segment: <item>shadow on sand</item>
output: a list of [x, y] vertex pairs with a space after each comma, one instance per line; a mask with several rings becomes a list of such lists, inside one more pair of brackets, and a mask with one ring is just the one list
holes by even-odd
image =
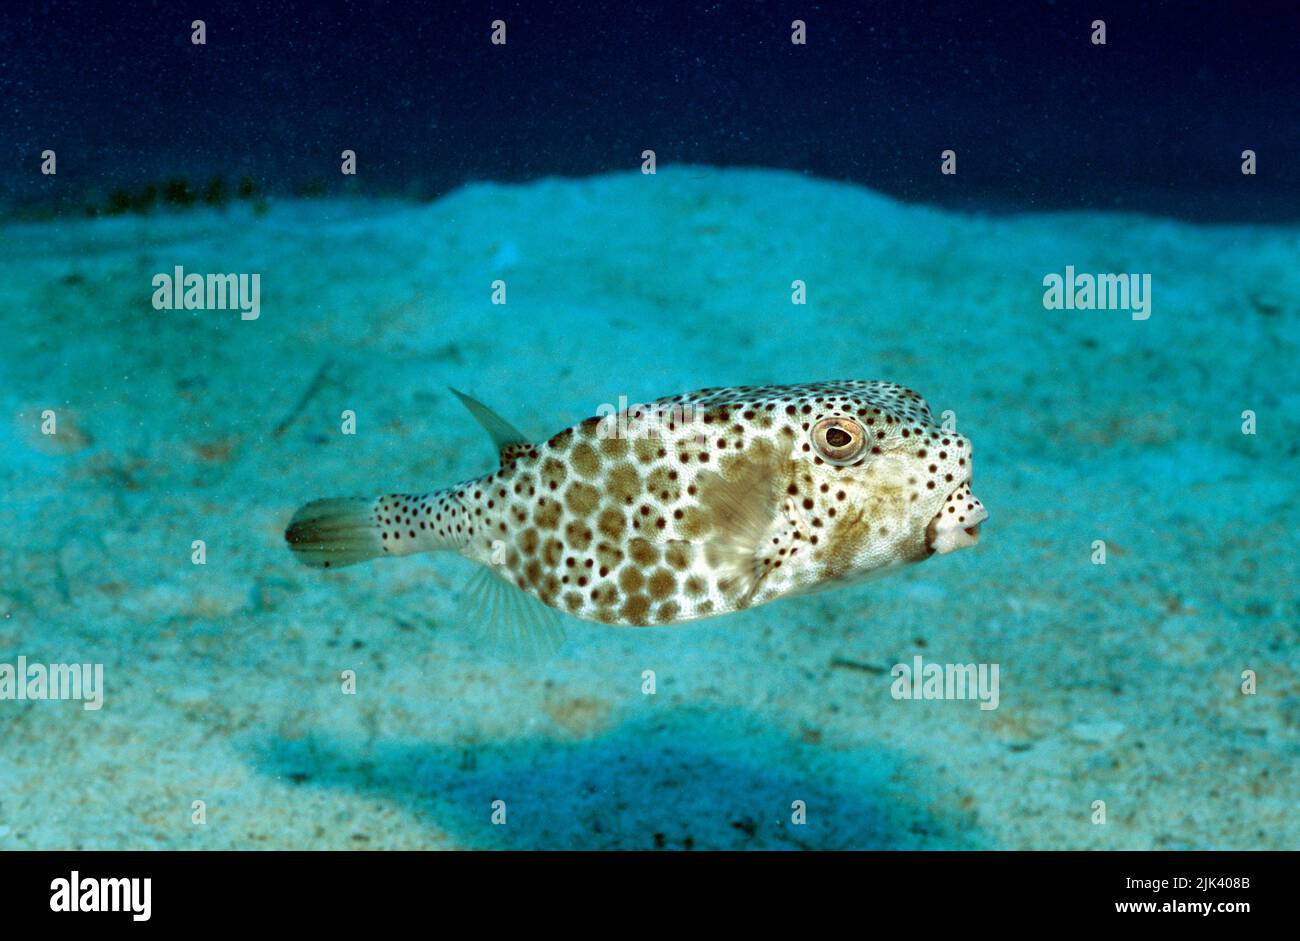
[[[291, 741], [275, 737], [254, 742], [250, 756], [256, 771], [299, 787], [344, 789], [389, 800], [464, 848], [545, 849], [970, 849], [988, 845], [968, 816], [954, 810], [939, 819], [932, 809], [914, 803], [906, 782], [919, 780], [925, 772], [884, 751], [836, 751], [795, 741], [744, 713], [684, 712], [665, 717], [638, 717], [585, 741], [560, 741], [543, 737], [448, 745], [419, 742], [343, 740], [315, 734]], [[806, 824], [792, 825], [791, 806], [798, 799], [807, 805]], [[492, 824], [492, 804], [505, 801], [507, 825]]]

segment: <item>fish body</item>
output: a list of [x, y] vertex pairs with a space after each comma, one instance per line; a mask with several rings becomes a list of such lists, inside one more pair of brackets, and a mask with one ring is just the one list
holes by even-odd
[[968, 439], [936, 425], [923, 398], [905, 387], [890, 382], [850, 380], [798, 385], [704, 389], [589, 418], [540, 442], [530, 442], [482, 403], [460, 396], [497, 443], [502, 464], [487, 475], [435, 492], [315, 501], [298, 511], [285, 534], [290, 547], [306, 564], [331, 568], [378, 557], [449, 549], [480, 563], [494, 578], [481, 581], [476, 592], [493, 596], [477, 606], [490, 618], [519, 621], [518, 592], [581, 619], [619, 625], [666, 625], [734, 612], [786, 597], [847, 584], [976, 543], [986, 511], [970, 490], [973, 457]]

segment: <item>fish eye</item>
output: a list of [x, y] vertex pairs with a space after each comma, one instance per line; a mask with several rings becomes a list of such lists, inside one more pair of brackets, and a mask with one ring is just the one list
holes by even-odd
[[847, 464], [856, 460], [864, 450], [866, 442], [865, 429], [853, 419], [842, 417], [833, 417], [820, 420], [813, 428], [811, 435], [813, 444], [818, 454], [827, 462], [839, 465]]

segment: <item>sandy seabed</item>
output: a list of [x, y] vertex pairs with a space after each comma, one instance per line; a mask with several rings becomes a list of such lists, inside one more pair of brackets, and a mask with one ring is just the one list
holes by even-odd
[[[0, 226], [0, 488], [0, 660], [103, 663], [105, 707], [91, 712], [72, 702], [0, 702], [0, 848], [1300, 848], [1300, 601], [1295, 543], [1300, 401], [1295, 380], [1300, 313], [1300, 228], [1206, 227], [1107, 212], [982, 218], [899, 204], [869, 191], [780, 172], [685, 168], [520, 186], [472, 185], [428, 206], [329, 199], [154, 216]], [[297, 504], [320, 495], [432, 490], [491, 469], [491, 445], [445, 387], [470, 391], [540, 438], [625, 397], [633, 402], [706, 386], [802, 382], [831, 378], [885, 378], [916, 388], [975, 442], [975, 489], [991, 513], [981, 545], [870, 583], [681, 627], [628, 629], [569, 622], [567, 646], [551, 662], [504, 662], [484, 654], [457, 625], [468, 561], [420, 556], [324, 574], [298, 567], [282, 543], [283, 526]], [[188, 271], [261, 273], [261, 317], [244, 322], [237, 311], [155, 311], [150, 279], [179, 265]], [[1044, 310], [1042, 278], [1069, 265], [1080, 271], [1151, 273], [1152, 313]], [[927, 661], [1000, 664], [1000, 703], [894, 700], [888, 670], [920, 653]], [[44, 409], [58, 415], [58, 435], [39, 433]], [[807, 282], [807, 305], [790, 303], [793, 280]], [[507, 282], [507, 305], [490, 304], [495, 279]], [[1258, 693], [1241, 694], [1242, 671], [1256, 671]], [[806, 802], [807, 824], [791, 825], [791, 802]], [[343, 670], [356, 671], [357, 694], [340, 693]], [[339, 433], [345, 409], [357, 413], [357, 434]], [[206, 565], [191, 564], [193, 540], [206, 543]], [[494, 800], [506, 801], [507, 824], [491, 823]], [[1257, 413], [1257, 434], [1242, 434], [1244, 410]], [[1107, 564], [1093, 565], [1094, 540], [1106, 541]], [[656, 695], [642, 694], [644, 670], [657, 677]]]

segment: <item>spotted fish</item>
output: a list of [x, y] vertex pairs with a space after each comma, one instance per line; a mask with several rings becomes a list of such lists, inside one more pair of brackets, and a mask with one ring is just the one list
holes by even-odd
[[482, 564], [469, 590], [470, 619], [485, 630], [548, 648], [562, 640], [556, 610], [610, 625], [666, 625], [734, 612], [786, 597], [838, 586], [975, 544], [987, 512], [971, 491], [972, 458], [970, 441], [935, 424], [925, 400], [911, 390], [891, 382], [851, 380], [798, 385], [705, 389], [590, 418], [541, 442], [531, 442], [486, 405], [455, 392], [492, 437], [500, 456], [500, 468], [485, 476], [430, 493], [316, 500], [297, 510], [284, 534], [290, 549], [306, 565], [330, 569], [378, 558], [450, 549]]

